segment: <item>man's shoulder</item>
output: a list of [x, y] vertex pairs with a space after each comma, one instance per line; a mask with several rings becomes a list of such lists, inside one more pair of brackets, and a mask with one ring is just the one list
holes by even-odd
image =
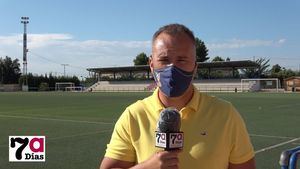
[[233, 112], [234, 113], [235, 113], [235, 109], [231, 102], [230, 102], [219, 97], [213, 95], [209, 95], [205, 93], [201, 93], [200, 91], [199, 96], [200, 94], [199, 105], [199, 109], [203, 111], [212, 113], [215, 115], [220, 116], [231, 116]]
[[232, 106], [232, 104], [228, 101], [221, 98], [213, 95], [209, 95], [205, 93], [199, 92], [200, 97], [199, 102], [200, 100], [200, 103], [207, 105], [215, 105], [229, 107], [227, 106]]
[[126, 109], [131, 112], [134, 113], [139, 111], [143, 109], [143, 104], [142, 100], [137, 100], [137, 101], [129, 105]]
[[132, 115], [135, 115], [140, 114], [144, 112], [145, 112], [146, 109], [150, 109], [153, 101], [152, 102], [152, 97], [154, 96], [150, 95], [152, 96], [149, 96], [141, 100], [137, 100], [137, 101], [131, 104], [126, 108], [128, 112]]

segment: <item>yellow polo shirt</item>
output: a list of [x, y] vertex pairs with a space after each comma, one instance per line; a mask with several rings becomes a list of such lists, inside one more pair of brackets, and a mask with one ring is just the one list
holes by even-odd
[[[229, 103], [220, 99], [198, 92], [195, 87], [192, 99], [185, 107], [180, 110], [181, 120], [181, 129], [184, 133], [184, 144], [183, 151], [179, 156], [179, 168], [184, 169], [228, 169], [229, 162], [236, 164], [243, 163], [254, 157], [254, 152], [244, 123], [241, 117], [234, 107]], [[110, 142], [107, 146], [105, 157], [126, 161], [140, 163], [150, 158], [153, 154], [162, 149], [155, 147], [155, 135], [156, 127], [160, 112], [164, 108], [158, 97], [158, 89], [156, 89], [152, 95], [129, 106], [120, 117], [115, 126]]]

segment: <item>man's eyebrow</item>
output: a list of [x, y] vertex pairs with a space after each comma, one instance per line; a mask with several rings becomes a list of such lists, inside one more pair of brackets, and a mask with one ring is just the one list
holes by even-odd
[[186, 59], [188, 57], [186, 56], [178, 56], [179, 59]]

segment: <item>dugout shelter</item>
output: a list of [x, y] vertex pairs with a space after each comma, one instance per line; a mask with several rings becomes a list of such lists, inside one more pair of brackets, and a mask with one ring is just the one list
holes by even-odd
[[[112, 67], [98, 68], [88, 68], [87, 70], [91, 76], [97, 79], [97, 81], [101, 81], [104, 77], [111, 77], [112, 80], [116, 80], [120, 75], [124, 74], [128, 74], [129, 78], [133, 77], [137, 74], [144, 74], [149, 81], [152, 77], [151, 72], [149, 65], [138, 65], [136, 66]], [[232, 75], [232, 77], [234, 77], [235, 71], [239, 69], [251, 68], [255, 68], [258, 67], [258, 63], [249, 60], [246, 60], [242, 61], [230, 61], [208, 62], [197, 62], [198, 71], [199, 70], [207, 69], [209, 76], [213, 70], [230, 70]]]

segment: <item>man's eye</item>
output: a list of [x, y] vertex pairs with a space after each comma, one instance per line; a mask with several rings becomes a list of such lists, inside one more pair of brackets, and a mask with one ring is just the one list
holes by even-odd
[[166, 63], [169, 61], [166, 59], [163, 60], [159, 60], [159, 62]]

